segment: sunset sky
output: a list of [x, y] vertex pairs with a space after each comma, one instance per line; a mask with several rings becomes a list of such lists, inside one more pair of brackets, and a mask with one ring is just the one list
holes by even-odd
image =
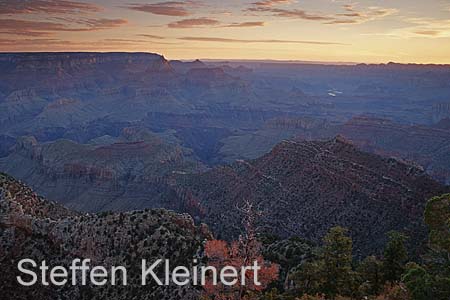
[[213, 58], [218, 59], [264, 59], [357, 62], [377, 63], [382, 62], [450, 63], [450, 0], [400, 0], [390, 1], [298, 0], [200, 1], [142, 1], [138, 0], [122, 1], [21, 0], [9, 1], [0, 0], [0, 51], [6, 52], [17, 51], [140, 51], [160, 53], [169, 59]]

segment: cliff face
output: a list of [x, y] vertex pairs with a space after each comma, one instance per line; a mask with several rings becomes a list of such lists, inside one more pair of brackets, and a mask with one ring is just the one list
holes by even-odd
[[387, 232], [391, 230], [400, 230], [408, 232], [412, 238], [412, 244], [417, 248], [425, 238], [425, 228], [422, 222], [422, 214], [425, 202], [432, 196], [441, 194], [446, 189], [415, 167], [395, 160], [361, 152], [342, 138], [337, 138], [326, 142], [283, 142], [275, 147], [271, 152], [255, 160], [247, 161], [239, 161], [229, 166], [220, 167], [199, 176], [184, 176], [181, 180], [189, 203], [196, 203], [191, 212], [206, 221], [215, 231], [229, 237], [238, 234], [240, 214], [238, 208], [246, 199], [254, 202], [262, 212], [261, 228], [269, 232], [284, 236], [300, 235], [306, 238], [318, 241], [330, 227], [338, 225], [350, 228], [357, 249], [366, 255], [375, 249], [381, 249]]
[[[135, 297], [142, 299], [195, 299], [196, 291], [188, 286], [183, 288], [172, 286], [165, 288], [154, 285], [143, 287], [139, 285], [140, 264], [142, 257], [150, 261], [163, 257], [179, 264], [189, 266], [201, 245], [203, 240], [211, 236], [204, 226], [196, 227], [188, 215], [180, 215], [163, 210], [150, 210], [125, 213], [83, 214], [77, 213], [37, 196], [31, 189], [2, 172], [0, 176], [0, 257], [2, 296], [6, 299], [28, 299], [32, 298], [53, 299], [129, 299]], [[50, 266], [61, 265], [67, 267], [74, 258], [91, 259], [93, 265], [112, 266], [126, 266], [128, 270], [128, 286], [115, 286], [107, 285], [103, 287], [87, 286], [81, 289], [70, 286], [46, 288], [40, 285], [28, 288], [21, 287], [16, 281], [17, 271], [17, 262], [25, 257], [39, 262], [45, 259]]]
[[446, 102], [442, 102], [444, 103], [437, 103], [434, 105], [433, 106], [433, 121], [438, 122], [443, 119], [448, 118], [450, 117], [450, 103]]
[[336, 126], [323, 131], [317, 135], [313, 136], [313, 138], [340, 134], [349, 139], [362, 150], [371, 152], [389, 157], [392, 156], [414, 162], [420, 165], [432, 176], [441, 182], [450, 184], [450, 131], [445, 128], [445, 120], [440, 125], [433, 127], [416, 125], [414, 126], [402, 125], [389, 120], [366, 117], [357, 117], [340, 126]]
[[59, 140], [55, 142], [39, 143], [32, 137], [24, 137], [19, 139], [14, 150], [9, 156], [0, 159], [0, 169], [24, 180], [38, 191], [50, 199], [60, 201], [71, 208], [93, 212], [109, 210], [125, 210], [163, 207], [167, 208], [178, 209], [176, 198], [162, 198], [158, 195], [165, 191], [170, 194], [167, 182], [169, 177], [176, 172], [188, 173], [201, 170], [203, 166], [194, 159], [190, 151], [177, 145], [170, 144], [150, 132], [136, 128], [125, 128], [119, 138], [105, 137], [105, 142], [100, 141], [96, 144], [81, 144], [68, 140]]
[[145, 80], [152, 80], [159, 81], [153, 78], [156, 73], [161, 80], [166, 80], [173, 76], [173, 71], [168, 61], [160, 55], [147, 53], [19, 53], [17, 54], [3, 54], [0, 58], [1, 80], [0, 91], [6, 95], [7, 99], [12, 97], [19, 100], [25, 97], [42, 98], [47, 100], [52, 100], [59, 95], [79, 97], [88, 90], [92, 92], [103, 93], [112, 87], [111, 85], [122, 86], [126, 82], [135, 82]]
[[108, 68], [126, 68], [137, 72], [154, 71], [158, 72], [165, 71], [173, 71], [168, 61], [160, 55], [148, 53], [19, 53], [17, 54], [3, 54], [0, 58], [0, 66], [13, 72], [34, 72], [53, 73], [53, 75], [62, 75], [85, 70]]
[[[28, 135], [41, 136], [40, 140], [54, 140], [55, 136], [62, 137], [90, 123], [101, 123], [106, 118], [115, 123], [146, 120], [147, 116], [173, 114], [181, 119], [190, 114], [196, 117], [207, 114], [214, 120], [209, 126], [217, 126], [218, 122], [227, 122], [234, 111], [247, 114], [248, 107], [254, 105], [256, 98], [247, 83], [227, 73], [222, 69], [207, 67], [201, 62], [188, 63], [174, 62], [175, 68], [163, 56], [147, 53], [19, 53], [17, 54], [0, 54], [0, 134], [10, 133], [14, 136]], [[168, 128], [159, 123], [149, 125], [159, 130]], [[258, 112], [264, 110], [263, 106], [253, 110]], [[243, 120], [243, 123], [251, 124], [253, 120]], [[175, 127], [184, 127], [182, 123], [178, 122]]]

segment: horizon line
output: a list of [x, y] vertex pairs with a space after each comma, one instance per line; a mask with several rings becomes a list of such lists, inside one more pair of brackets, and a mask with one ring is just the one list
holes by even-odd
[[181, 61], [186, 62], [200, 60], [198, 61], [213, 62], [228, 62], [233, 63], [233, 62], [262, 63], [274, 63], [297, 64], [331, 65], [340, 66], [374, 65], [387, 65], [394, 64], [399, 65], [432, 66], [450, 67], [450, 63], [438, 63], [400, 62], [391, 61], [381, 62], [359, 62], [343, 61], [309, 60], [283, 59], [263, 58], [264, 59], [235, 58], [168, 58], [161, 53], [148, 51], [0, 51], [0, 55], [9, 54], [41, 54], [64, 53], [69, 54], [84, 53], [115, 54], [119, 53], [128, 54], [151, 54], [158, 55], [164, 58], [168, 61]]

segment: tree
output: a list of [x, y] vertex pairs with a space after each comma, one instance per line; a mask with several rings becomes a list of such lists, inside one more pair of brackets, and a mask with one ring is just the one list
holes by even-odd
[[315, 258], [314, 248], [310, 242], [297, 237], [293, 237], [283, 240], [271, 241], [271, 243], [267, 243], [263, 252], [265, 258], [280, 265], [280, 279], [283, 283], [282, 289], [286, 290], [291, 288], [293, 278], [290, 276], [294, 270], [298, 273], [298, 267], [301, 266]]
[[432, 278], [424, 268], [415, 263], [411, 263], [407, 265], [407, 270], [405, 274], [402, 278], [402, 280], [405, 284], [409, 291], [413, 300], [422, 300], [437, 299], [433, 297], [432, 284]]
[[258, 297], [258, 300], [288, 300], [288, 298], [287, 298], [283, 295], [275, 288], [272, 289], [267, 291], [262, 295]]
[[430, 231], [429, 240], [429, 250], [423, 258], [424, 264], [421, 266], [415, 265], [408, 269], [403, 279], [409, 288], [414, 299], [423, 299], [427, 298], [437, 300], [446, 300], [450, 299], [450, 193], [439, 197], [435, 197], [428, 201], [425, 211], [425, 222], [428, 226]]
[[324, 300], [326, 299], [324, 295], [319, 295], [319, 294], [315, 296], [307, 295], [306, 294], [304, 295], [300, 298], [297, 300]]
[[363, 294], [370, 295], [378, 295], [383, 289], [385, 281], [383, 279], [383, 263], [374, 256], [369, 256], [365, 259], [364, 259], [358, 267], [358, 272], [363, 282], [361, 286]]
[[226, 300], [255, 299], [256, 295], [254, 292], [258, 293], [265, 289], [267, 285], [278, 278], [278, 265], [265, 261], [261, 253], [261, 245], [257, 239], [254, 225], [256, 221], [257, 214], [250, 203], [247, 201], [243, 209], [243, 216], [244, 233], [240, 236], [238, 241], [235, 241], [229, 244], [225, 241], [213, 240], [208, 241], [205, 246], [205, 254], [208, 261], [208, 265], [216, 267], [219, 270], [226, 266], [230, 266], [234, 267], [241, 272], [243, 266], [250, 266], [256, 261], [261, 268], [258, 273], [258, 278], [261, 285], [255, 285], [253, 281], [254, 275], [252, 271], [245, 271], [245, 285], [242, 284], [242, 274], [238, 273], [236, 285], [230, 286], [225, 286], [220, 283], [214, 286], [210, 280], [204, 287], [203, 297], [207, 299]]
[[337, 295], [347, 295], [351, 294], [351, 289], [353, 277], [352, 266], [352, 239], [347, 236], [348, 229], [340, 227], [335, 227], [330, 229], [329, 233], [324, 237], [323, 256], [323, 261], [324, 281], [323, 292], [334, 300]]
[[389, 240], [384, 251], [383, 270], [384, 280], [393, 284], [401, 279], [401, 276], [405, 270], [405, 265], [408, 259], [408, 254], [405, 246], [406, 236], [400, 233], [395, 231], [390, 231], [388, 235]]
[[450, 193], [442, 196], [433, 198], [427, 203], [425, 211], [425, 222], [428, 226], [430, 230], [430, 237], [429, 235], [430, 246], [436, 249], [440, 249], [446, 251], [449, 255], [450, 259]]
[[291, 273], [290, 278], [294, 282], [295, 290], [303, 294], [315, 295], [322, 292], [322, 289], [325, 283], [324, 272], [324, 264], [323, 260], [313, 260], [301, 264]]

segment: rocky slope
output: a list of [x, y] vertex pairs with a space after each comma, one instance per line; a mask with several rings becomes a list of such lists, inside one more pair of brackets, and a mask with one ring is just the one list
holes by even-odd
[[328, 138], [337, 134], [342, 135], [350, 140], [362, 150], [382, 155], [388, 157], [395, 157], [414, 162], [420, 165], [433, 177], [443, 183], [450, 184], [450, 131], [445, 128], [445, 119], [435, 127], [415, 125], [412, 126], [399, 124], [390, 120], [363, 116], [354, 118], [342, 125], [328, 128], [324, 130], [320, 130], [313, 134], [308, 138]]
[[417, 249], [426, 236], [422, 220], [422, 214], [425, 202], [432, 196], [441, 194], [447, 189], [434, 181], [420, 169], [400, 161], [362, 152], [341, 137], [325, 142], [303, 142], [285, 141], [274, 147], [271, 152], [257, 159], [248, 161], [240, 161], [228, 166], [219, 167], [198, 176], [181, 176], [179, 181], [183, 187], [184, 199], [190, 203], [189, 212], [208, 223], [214, 231], [227, 237], [234, 236], [239, 232], [240, 216], [239, 208], [245, 199], [254, 202], [262, 212], [261, 229], [284, 237], [298, 235], [305, 238], [318, 241], [330, 227], [337, 225], [349, 227], [355, 242], [355, 246], [361, 253], [368, 254], [381, 247], [385, 240], [385, 234], [392, 229], [404, 231], [411, 236], [411, 244]]
[[256, 99], [242, 81], [225, 73], [223, 69], [206, 67], [202, 62], [186, 63], [175, 63], [175, 68], [163, 56], [150, 53], [18, 53], [0, 55], [0, 122], [2, 126], [0, 133], [10, 133], [14, 135], [35, 135], [36, 131], [56, 129], [64, 133], [75, 127], [107, 117], [117, 122], [142, 120], [150, 112], [183, 114], [190, 113], [214, 113], [211, 109], [217, 110], [216, 105], [222, 108], [232, 106], [230, 99], [234, 99], [239, 106], [249, 107], [249, 103]]
[[449, 130], [450, 132], [450, 118], [447, 118], [443, 119], [435, 125], [435, 127], [446, 130]]
[[[189, 266], [204, 240], [211, 236], [205, 226], [196, 227], [189, 216], [176, 214], [165, 210], [148, 210], [123, 213], [83, 214], [72, 211], [38, 196], [29, 188], [6, 174], [0, 173], [0, 269], [0, 285], [2, 289], [2, 299], [28, 299], [32, 298], [51, 299], [195, 299], [196, 291], [191, 287], [159, 287], [154, 284], [143, 287], [139, 284], [141, 258], [151, 261], [161, 257], [169, 259], [176, 264]], [[92, 265], [113, 266], [126, 266], [128, 270], [128, 286], [106, 285], [102, 287], [87, 286], [75, 287], [68, 285], [61, 287], [45, 287], [41, 285], [25, 288], [17, 284], [17, 262], [25, 257], [40, 262], [45, 259], [50, 266], [60, 265], [67, 267], [74, 258], [91, 259]]]
[[361, 150], [381, 155], [387, 157], [393, 157], [415, 163], [424, 168], [427, 173], [440, 182], [450, 184], [450, 141], [449, 120], [445, 119], [433, 126], [419, 125], [406, 125], [385, 118], [363, 115], [365, 116], [356, 116], [342, 123], [333, 123], [324, 119], [300, 117], [275, 118], [266, 122], [265, 127], [255, 132], [246, 132], [223, 140], [224, 144], [219, 151], [227, 162], [241, 158], [254, 159], [268, 152], [276, 144], [284, 139], [309, 140], [327, 140], [339, 135], [349, 140]]
[[23, 180], [41, 194], [52, 200], [57, 200], [71, 208], [86, 211], [95, 212], [109, 210], [126, 210], [163, 207], [177, 209], [176, 198], [171, 199], [170, 192], [167, 198], [158, 196], [168, 189], [165, 178], [175, 173], [189, 173], [203, 169], [202, 164], [197, 162], [190, 151], [175, 144], [169, 143], [157, 135], [141, 129], [131, 127], [124, 129], [118, 138], [106, 136], [92, 140], [90, 144], [81, 144], [68, 140], [58, 140], [54, 142], [38, 143], [34, 137], [24, 137], [19, 139], [13, 152], [8, 156], [0, 159], [0, 169]]

